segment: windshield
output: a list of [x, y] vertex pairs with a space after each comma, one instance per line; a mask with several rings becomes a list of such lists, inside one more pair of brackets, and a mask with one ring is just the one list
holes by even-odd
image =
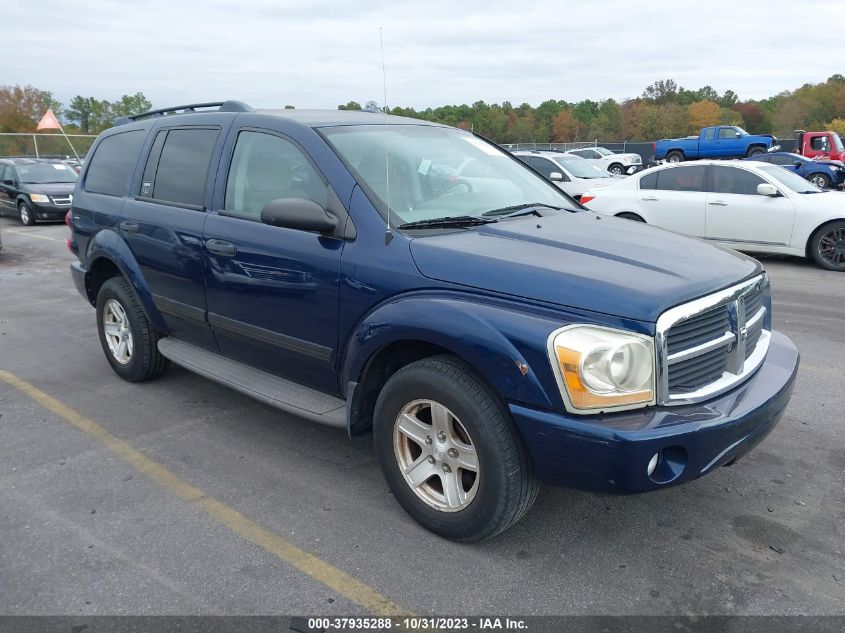
[[595, 147], [594, 150], [603, 156], [607, 156], [612, 155], [615, 153], [603, 147]]
[[610, 174], [600, 169], [588, 161], [579, 157], [572, 155], [564, 156], [557, 156], [552, 159], [573, 176], [577, 178], [591, 179], [598, 178], [611, 178]]
[[500, 149], [471, 134], [458, 129], [416, 125], [364, 125], [323, 128], [321, 132], [339, 156], [354, 172], [358, 181], [383, 215], [389, 209], [392, 225], [437, 219], [479, 217], [486, 212], [528, 204], [577, 209], [578, 205], [555, 186]]
[[840, 137], [837, 133], [833, 133], [832, 136], [833, 143], [835, 147], [838, 152], [845, 152], [845, 148], [842, 141]]
[[71, 183], [77, 181], [77, 176], [76, 172], [65, 164], [57, 163], [34, 163], [36, 164], [18, 165], [16, 167], [21, 182], [31, 184], [62, 183]]
[[793, 172], [781, 167], [773, 166], [762, 166], [758, 168], [768, 176], [774, 179], [782, 185], [787, 188], [798, 193], [818, 193], [823, 191], [817, 187]]

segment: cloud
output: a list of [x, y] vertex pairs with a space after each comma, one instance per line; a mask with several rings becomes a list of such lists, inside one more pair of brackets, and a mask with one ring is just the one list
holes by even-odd
[[33, 21], [28, 3], [15, 3], [5, 9], [4, 22], [16, 25], [4, 33], [3, 83], [33, 84], [66, 102], [76, 94], [111, 99], [140, 90], [158, 106], [235, 97], [259, 107], [334, 107], [349, 100], [383, 102], [378, 27], [383, 29], [389, 104], [422, 107], [478, 101], [537, 104], [548, 98], [571, 100], [633, 97], [658, 78], [673, 78], [688, 89], [710, 84], [720, 92], [731, 88], [743, 98], [763, 98], [808, 82], [820, 82], [841, 69], [842, 44], [826, 44], [821, 50], [810, 45], [823, 15], [825, 24], [837, 24], [845, 17], [845, 5], [837, 0], [806, 0], [802, 3], [713, 0], [709, 3], [613, 0], [582, 2], [538, 0], [528, 4], [487, 0], [406, 2], [321, 0], [164, 1], [46, 0], [38, 11], [49, 18]]

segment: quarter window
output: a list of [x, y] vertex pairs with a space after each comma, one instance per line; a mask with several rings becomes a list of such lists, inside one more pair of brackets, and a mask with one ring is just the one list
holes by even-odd
[[711, 166], [711, 173], [709, 190], [714, 193], [749, 195], [757, 195], [757, 185], [766, 183], [765, 180], [753, 173], [744, 169], [722, 166]]
[[259, 221], [263, 206], [273, 200], [283, 198], [301, 198], [311, 200], [325, 208], [328, 200], [327, 186], [299, 148], [290, 141], [271, 134], [244, 130], [238, 136], [227, 180], [224, 209], [226, 213]]
[[639, 181], [639, 188], [642, 190], [653, 190], [657, 188], [657, 176], [659, 172], [651, 172], [641, 177]]
[[102, 139], [90, 160], [85, 181], [85, 190], [89, 192], [117, 196], [125, 196], [130, 173], [134, 168], [140, 148], [145, 138], [145, 130], [135, 130], [112, 135]]
[[[204, 206], [205, 188], [208, 171], [219, 130], [206, 128], [189, 128], [168, 130], [159, 157], [155, 153], [151, 153], [144, 171], [145, 178], [142, 184], [142, 193], [148, 184], [152, 193], [149, 197], [159, 201], [198, 207]], [[151, 184], [146, 178], [148, 172], [156, 174]], [[150, 163], [157, 160], [157, 168], [151, 168]], [[160, 141], [158, 136], [154, 145]]]

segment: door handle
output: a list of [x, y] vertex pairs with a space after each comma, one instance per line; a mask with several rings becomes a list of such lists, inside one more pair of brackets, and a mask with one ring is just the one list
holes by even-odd
[[728, 203], [727, 203], [723, 201], [712, 201], [708, 202], [709, 205], [718, 206], [728, 206]]
[[121, 230], [127, 232], [131, 233], [135, 233], [139, 232], [140, 228], [139, 224], [134, 222], [126, 221], [122, 221], [119, 226]]
[[653, 196], [649, 196], [647, 197], [643, 197], [642, 200], [647, 201], [658, 201], [658, 198]]
[[234, 244], [226, 241], [215, 239], [210, 239], [206, 241], [206, 247], [208, 251], [217, 255], [228, 257], [236, 256], [237, 248]]

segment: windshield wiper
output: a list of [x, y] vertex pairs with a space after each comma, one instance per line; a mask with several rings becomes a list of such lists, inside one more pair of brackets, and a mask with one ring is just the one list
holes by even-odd
[[462, 227], [481, 225], [492, 223], [498, 221], [494, 219], [472, 216], [454, 216], [450, 217], [445, 217], [421, 220], [400, 224], [397, 229], [420, 228]]
[[563, 208], [541, 203], [535, 202], [508, 206], [488, 211], [482, 214], [483, 217], [513, 217], [519, 215], [525, 215], [533, 213], [540, 214], [536, 210], [537, 207], [547, 208], [549, 209], [560, 210]]

